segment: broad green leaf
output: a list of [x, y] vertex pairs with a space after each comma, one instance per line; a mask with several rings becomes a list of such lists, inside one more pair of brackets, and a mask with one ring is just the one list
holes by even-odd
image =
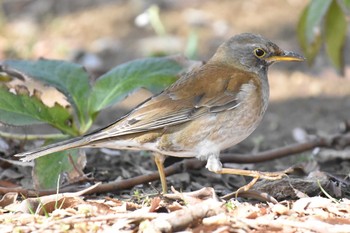
[[4, 61], [4, 65], [19, 71], [25, 75], [38, 80], [42, 81], [51, 86], [53, 86], [66, 95], [69, 101], [74, 107], [81, 125], [84, 125], [86, 121], [90, 120], [87, 111], [87, 99], [90, 93], [90, 87], [88, 74], [87, 74], [82, 66], [64, 61], [54, 60], [46, 60], [42, 59], [37, 61], [26, 61], [16, 60]]
[[[36, 189], [51, 189], [56, 188], [60, 185], [57, 184], [59, 175], [61, 174], [61, 179], [66, 179], [68, 178], [63, 176], [70, 176], [70, 173], [76, 172], [75, 170], [77, 162], [80, 156], [77, 149], [59, 152], [58, 152], [45, 156], [39, 158], [35, 160], [35, 165], [33, 171], [33, 181]], [[69, 155], [75, 163], [74, 165], [70, 160]]]
[[136, 89], [142, 87], [146, 88], [154, 92], [158, 92], [166, 87], [175, 81], [177, 75], [183, 68], [182, 64], [171, 57], [166, 57], [162, 58], [148, 58], [132, 61], [118, 66], [99, 78], [96, 82], [92, 89], [89, 108], [91, 113], [94, 114], [98, 112], [102, 109], [112, 105], [126, 97], [130, 93]]
[[306, 24], [307, 16], [309, 11], [309, 7], [306, 7], [302, 13], [298, 23], [297, 30], [298, 39], [304, 54], [307, 58], [307, 61], [310, 66], [313, 62], [316, 56], [320, 50], [322, 42], [322, 39], [321, 34], [318, 34], [311, 43], [308, 43], [306, 36]]
[[329, 7], [334, 0], [312, 0], [309, 6], [308, 7], [308, 13], [307, 11], [305, 30], [304, 32], [306, 36], [307, 43], [310, 44], [314, 43], [314, 42], [320, 34], [321, 33], [321, 29], [320, 28], [324, 18], [327, 12]]
[[343, 74], [344, 68], [343, 48], [345, 43], [347, 24], [345, 16], [340, 7], [337, 3], [337, 1], [333, 1], [333, 2], [329, 9], [328, 13], [326, 17], [325, 26], [325, 38], [326, 50], [329, 57], [332, 63], [336, 68], [339, 72]]
[[[13, 126], [24, 126], [38, 124], [42, 124], [43, 122], [32, 117], [33, 116], [24, 115], [20, 113], [16, 113], [12, 111], [5, 111], [1, 109], [0, 110], [0, 121], [1, 123]], [[2, 107], [1, 105], [0, 109]]]
[[0, 121], [6, 124], [15, 125], [21, 125], [43, 123], [47, 123], [59, 129], [64, 132], [73, 135], [77, 133], [72, 129], [71, 124], [73, 120], [71, 114], [69, 110], [61, 106], [56, 105], [52, 107], [49, 107], [45, 105], [38, 99], [34, 96], [30, 96], [27, 94], [20, 94], [22, 93], [15, 94], [11, 93], [6, 87], [0, 85]]

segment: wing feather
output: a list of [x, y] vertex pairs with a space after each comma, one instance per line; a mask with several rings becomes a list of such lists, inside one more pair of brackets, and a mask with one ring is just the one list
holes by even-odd
[[197, 89], [191, 89], [191, 82], [200, 82], [201, 76], [200, 70], [182, 77], [183, 78], [158, 95], [151, 98], [140, 105], [122, 119], [105, 128], [98, 133], [95, 132], [89, 135], [91, 141], [100, 140], [109, 137], [114, 137], [141, 132], [163, 128], [191, 121], [206, 114], [216, 114], [220, 112], [233, 109], [239, 106], [240, 101], [237, 97], [240, 90], [240, 86], [246, 83], [247, 79], [243, 81], [233, 79], [232, 74], [238, 74], [237, 70], [227, 74], [226, 78], [217, 79], [218, 70], [213, 69], [208, 72], [208, 68], [205, 73], [206, 75], [211, 74], [211, 78], [206, 77], [206, 82], [216, 82], [215, 86], [204, 83], [197, 84]]

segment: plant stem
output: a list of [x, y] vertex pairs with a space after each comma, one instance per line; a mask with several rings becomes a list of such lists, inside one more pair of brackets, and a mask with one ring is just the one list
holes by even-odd
[[39, 140], [56, 139], [63, 139], [68, 137], [68, 135], [60, 134], [21, 134], [11, 133], [0, 131], [0, 137], [8, 138], [10, 139], [29, 140]]

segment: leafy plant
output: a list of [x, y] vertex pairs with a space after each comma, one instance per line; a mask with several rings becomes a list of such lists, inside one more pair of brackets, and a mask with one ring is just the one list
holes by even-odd
[[344, 64], [343, 49], [345, 44], [347, 25], [346, 15], [349, 15], [350, 9], [350, 0], [312, 0], [302, 13], [298, 25], [298, 36], [299, 42], [304, 53], [305, 54], [310, 65], [313, 64], [314, 60], [321, 48], [322, 44], [325, 44], [326, 53], [335, 68], [342, 74], [344, 73]]
[[[143, 87], [157, 93], [176, 80], [178, 74], [191, 64], [183, 58], [175, 57], [164, 57], [162, 58], [149, 58], [132, 61], [118, 66], [98, 78], [94, 83], [90, 84], [89, 76], [82, 66], [64, 61], [52, 60], [25, 61], [21, 60], [11, 60], [3, 62], [0, 66], [0, 121], [5, 124], [20, 126], [46, 123], [59, 130], [62, 134], [45, 135], [49, 139], [78, 136], [87, 132], [91, 127], [99, 113], [104, 109], [118, 102], [136, 89]], [[73, 162], [81, 161], [81, 156], [78, 149], [55, 153], [56, 156], [43, 157], [36, 160], [33, 172], [34, 182], [37, 188], [54, 188], [57, 184], [57, 177], [63, 172], [72, 175], [75, 168]], [[45, 100], [52, 98], [43, 96], [48, 92], [56, 96], [53, 103], [49, 104]], [[85, 163], [81, 162], [83, 168]]]

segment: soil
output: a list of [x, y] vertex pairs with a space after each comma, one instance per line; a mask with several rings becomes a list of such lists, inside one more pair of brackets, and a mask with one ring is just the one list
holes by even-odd
[[[300, 52], [297, 41], [296, 28], [300, 13], [305, 6], [305, 1], [287, 1], [271, 0], [267, 2], [262, 0], [244, 1], [179, 1], [175, 2], [167, 1], [112, 1], [108, 0], [90, 1], [62, 1], [58, 2], [37, 0], [20, 2], [4, 1], [3, 6], [4, 16], [0, 50], [0, 58], [7, 59], [18, 57], [31, 59], [41, 57], [63, 59], [68, 59], [80, 52], [95, 54], [104, 64], [96, 69], [105, 71], [119, 64], [136, 58], [160, 52], [167, 53], [168, 45], [156, 47], [147, 51], [141, 45], [152, 46], [161, 38], [149, 24], [143, 27], [137, 26], [135, 22], [137, 17], [147, 10], [150, 6], [158, 4], [161, 21], [165, 29], [167, 38], [176, 41], [173, 49], [168, 49], [173, 53], [182, 53], [185, 49], [187, 40], [191, 33], [195, 33], [197, 40], [195, 58], [201, 60], [208, 60], [219, 44], [232, 35], [243, 32], [254, 32], [269, 38], [284, 49]], [[232, 150], [244, 154], [278, 147], [294, 142], [292, 129], [301, 128], [316, 133], [326, 134], [336, 132], [340, 124], [350, 116], [350, 102], [349, 67], [346, 68], [345, 77], [339, 77], [330, 65], [323, 50], [312, 67], [299, 63], [274, 65], [270, 70], [269, 77], [271, 88], [271, 100], [269, 108], [261, 125], [249, 138]], [[133, 95], [111, 110], [108, 110], [98, 118], [97, 125], [102, 126], [115, 120], [149, 95], [143, 91]], [[264, 164], [266, 170], [275, 170], [275, 163]], [[285, 166], [292, 166], [294, 161], [289, 161]]]
[[[300, 52], [297, 39], [296, 29], [299, 17], [306, 4], [304, 0], [262, 0], [240, 1], [227, 0], [215, 1], [204, 0], [157, 1], [138, 1], [106, 0], [90, 1], [82, 0], [74, 1], [64, 0], [60, 1], [48, 0], [6, 1], [2, 2], [3, 10], [0, 33], [0, 59], [20, 58], [33, 59], [41, 57], [63, 59], [73, 59], [82, 62], [77, 54], [82, 53], [95, 55], [102, 61], [100, 65], [87, 67], [93, 75], [98, 75], [121, 63], [138, 58], [156, 54], [173, 54], [185, 52], [190, 39], [196, 39], [194, 52], [189, 54], [196, 60], [208, 60], [219, 44], [231, 36], [243, 32], [254, 32], [270, 39], [284, 49]], [[344, 128], [343, 122], [350, 119], [350, 49], [348, 42], [344, 50], [346, 64], [345, 77], [340, 77], [332, 67], [323, 49], [311, 68], [307, 63], [277, 64], [270, 68], [269, 77], [271, 88], [270, 105], [262, 123], [254, 133], [242, 143], [224, 153], [235, 152], [243, 155], [280, 147], [294, 143], [300, 138], [300, 132], [305, 132], [309, 135], [329, 135], [338, 132]], [[103, 155], [104, 159], [100, 159], [101, 151], [90, 152], [100, 156], [88, 156], [87, 172], [92, 172], [97, 180], [108, 181], [130, 177], [157, 170], [147, 153], [120, 152], [124, 156]], [[190, 175], [180, 174], [168, 178], [170, 184], [185, 191], [197, 190], [202, 187], [209, 186], [216, 188], [223, 193], [229, 192], [231, 187], [227, 185], [227, 180], [212, 174], [203, 169], [202, 171], [190, 171]], [[281, 170], [301, 162], [318, 160], [319, 153], [309, 151], [299, 155], [257, 164], [229, 165], [258, 170], [271, 171]], [[113, 121], [151, 94], [142, 90], [133, 94], [121, 103], [101, 114], [97, 120], [95, 128], [105, 125]], [[320, 170], [342, 177], [348, 176], [350, 168], [349, 157], [338, 159], [340, 153], [350, 154], [349, 148], [341, 151], [332, 150], [324, 151], [329, 157], [324, 163], [319, 161]], [[153, 5], [158, 5], [161, 20], [166, 32], [158, 32], [149, 24], [141, 27], [136, 25], [135, 20], [144, 12]], [[135, 188], [147, 190], [161, 190], [158, 181]], [[116, 195], [130, 195], [135, 189], [122, 191]], [[237, 187], [243, 180], [235, 179]]]

